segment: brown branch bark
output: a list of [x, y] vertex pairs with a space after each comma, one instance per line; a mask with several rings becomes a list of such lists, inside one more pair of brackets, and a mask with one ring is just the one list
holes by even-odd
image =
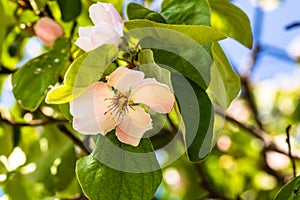
[[296, 176], [296, 166], [294, 158], [292, 155], [292, 149], [290, 141], [290, 131], [291, 125], [289, 125], [288, 127], [287, 125], [286, 132], [287, 137], [286, 141], [288, 146], [288, 155], [291, 161], [292, 164], [293, 174], [294, 179]]
[[[216, 110], [215, 113], [225, 118], [226, 121], [232, 123], [236, 125], [240, 128], [244, 130], [253, 136], [259, 139], [263, 142], [264, 146], [264, 149], [267, 151], [273, 151], [289, 156], [289, 154], [288, 152], [283, 150], [273, 141], [271, 136], [263, 130], [260, 129], [260, 128], [250, 125], [244, 123], [236, 119], [229, 115], [225, 115], [225, 114]], [[293, 159], [298, 160], [300, 160], [300, 156], [292, 155]]]
[[0, 113], [0, 121], [1, 121], [7, 124], [15, 126], [41, 126], [45, 125], [54, 124], [66, 123], [69, 121], [62, 119], [54, 119], [45, 121], [41, 120], [33, 120], [29, 122], [18, 122], [14, 120], [10, 119], [3, 118]]
[[83, 142], [76, 137], [63, 125], [58, 125], [59, 130], [63, 133], [70, 139], [72, 140], [75, 145], [76, 145], [84, 152], [88, 155], [89, 155], [91, 151], [88, 147], [83, 144]]

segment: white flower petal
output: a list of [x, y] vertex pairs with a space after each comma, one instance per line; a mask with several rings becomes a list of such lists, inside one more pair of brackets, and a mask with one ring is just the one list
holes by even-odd
[[91, 5], [89, 9], [90, 17], [92, 21], [95, 25], [98, 25], [99, 23], [106, 22], [110, 24], [111, 24], [112, 27], [119, 32], [120, 28], [123, 32], [123, 22], [121, 17], [117, 11], [111, 3], [101, 3], [99, 2], [96, 4]]
[[133, 137], [140, 138], [143, 136], [145, 132], [151, 129], [152, 129], [152, 120], [149, 113], [146, 113], [144, 109], [138, 106], [134, 106], [133, 108], [128, 108], [128, 113], [122, 119], [120, 123], [117, 127], [121, 129], [124, 133]]
[[122, 67], [118, 67], [111, 75], [107, 77], [107, 83], [111, 86], [117, 89], [119, 92], [124, 93], [125, 93], [131, 90], [132, 88], [137, 86], [142, 83], [142, 82], [144, 78], [144, 73], [139, 71], [127, 69], [127, 68], [120, 66]]
[[167, 85], [159, 83], [154, 79], [147, 78], [138, 87], [133, 90], [131, 95], [130, 98], [134, 103], [141, 103], [146, 105], [152, 110], [156, 112], [162, 113], [166, 113], [170, 112], [174, 104], [175, 100], [173, 93], [171, 91]]
[[120, 38], [119, 34], [118, 33], [111, 25], [112, 24], [105, 23], [101, 23], [93, 27], [93, 32], [91, 35], [91, 41], [94, 47], [95, 48], [104, 44], [110, 43], [115, 45], [118, 46]]
[[78, 32], [79, 36], [82, 37], [90, 37], [92, 33], [92, 27], [79, 27]]
[[90, 39], [91, 38], [85, 37], [80, 37], [75, 41], [75, 45], [76, 45], [86, 52], [87, 52], [93, 49], [94, 47]]
[[70, 103], [70, 112], [73, 116], [73, 125], [74, 129], [81, 133], [86, 134], [95, 134], [100, 133], [104, 135], [108, 132], [115, 128], [116, 122], [111, 115], [105, 113], [110, 102], [105, 100], [106, 98], [110, 98], [113, 96], [113, 92], [109, 86], [105, 83], [101, 82], [98, 82], [93, 84], [80, 96], [71, 102]]
[[93, 23], [96, 25], [99, 23], [106, 21], [111, 23], [112, 22], [112, 18], [109, 12], [107, 12], [107, 3], [103, 3], [97, 2], [99, 3], [93, 4], [89, 7], [89, 15]]
[[79, 27], [79, 37], [75, 44], [81, 48], [85, 51], [90, 51], [104, 44], [109, 43], [113, 44], [118, 46], [120, 38], [123, 36], [123, 27], [124, 25], [122, 19], [112, 4], [108, 3], [100, 3], [100, 2], [91, 5], [89, 9], [91, 19], [96, 26], [90, 27]]

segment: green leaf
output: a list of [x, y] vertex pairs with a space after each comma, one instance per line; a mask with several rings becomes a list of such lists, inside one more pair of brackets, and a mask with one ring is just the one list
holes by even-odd
[[70, 104], [68, 103], [63, 103], [65, 104], [60, 104], [58, 105], [59, 109], [63, 115], [67, 120], [72, 121], [73, 117], [70, 113]]
[[66, 85], [61, 85], [53, 88], [48, 92], [45, 101], [49, 104], [61, 104], [69, 102], [76, 98], [82, 94], [86, 88], [87, 87], [77, 87], [73, 88], [72, 86]]
[[293, 179], [284, 186], [282, 188], [279, 192], [275, 197], [274, 200], [298, 200], [300, 197], [300, 192], [299, 194], [300, 186], [300, 176], [297, 176], [297, 177]]
[[8, 179], [5, 183], [3, 187], [4, 191], [10, 198], [10, 199], [19, 200], [24, 199], [28, 200], [32, 200], [36, 199], [35, 193], [34, 193], [32, 185], [26, 178], [27, 177], [23, 176], [20, 172], [14, 172], [9, 175]]
[[253, 41], [251, 28], [250, 23], [250, 22], [246, 14], [239, 8], [234, 5], [228, 0], [208, 0], [209, 4], [211, 8], [211, 21], [212, 27], [214, 27], [218, 29], [226, 34], [230, 37], [237, 40], [238, 41], [242, 44], [251, 49]]
[[[0, 45], [1, 43], [0, 50], [0, 57], [1, 59], [2, 47], [4, 45], [2, 45], [5, 38], [6, 30], [6, 25], [5, 14], [2, 2], [1, 0], [0, 5], [0, 28], [1, 26], [0, 33]], [[1, 64], [1, 60], [0, 58], [0, 62]]]
[[134, 3], [129, 3], [127, 7], [127, 15], [130, 20], [137, 19], [147, 19], [153, 21], [162, 23], [166, 23], [165, 19], [158, 13], [142, 6], [142, 5]]
[[239, 76], [238, 76], [232, 68], [218, 42], [214, 42], [211, 50], [212, 52], [214, 63], [212, 67], [211, 68], [211, 81], [208, 90], [210, 97], [214, 102], [215, 103], [219, 104], [222, 108], [226, 109], [237, 95], [240, 90], [240, 85], [241, 85]]
[[[58, 190], [62, 190], [67, 187], [75, 174], [74, 168], [75, 170], [76, 157], [74, 148], [73, 144], [69, 138], [68, 138], [59, 131], [57, 127], [53, 126], [45, 126], [43, 134], [41, 136], [40, 141], [42, 141], [41, 151], [38, 153], [36, 153], [34, 157], [30, 157], [30, 161], [36, 163], [36, 170], [28, 175], [28, 178], [33, 182], [43, 182], [47, 186], [50, 191], [54, 189]], [[30, 155], [31, 151], [26, 154]]]
[[0, 174], [6, 174], [8, 172], [4, 164], [0, 161]]
[[64, 79], [64, 84], [53, 88], [49, 91], [46, 97], [46, 103], [53, 104], [60, 104], [69, 102], [81, 95], [84, 90], [92, 84], [92, 83], [101, 79], [105, 71], [113, 61], [117, 58], [118, 54], [118, 49], [115, 45], [111, 44], [105, 44], [89, 52], [83, 54], [74, 61], [69, 68], [66, 73]]
[[170, 89], [172, 89], [171, 74], [168, 70], [163, 68], [156, 64], [154, 60], [153, 53], [151, 50], [152, 49], [144, 49], [139, 53], [138, 62], [139, 60], [139, 65], [138, 67], [140, 71], [144, 72], [146, 78], [155, 78], [158, 82], [163, 83], [169, 86]]
[[[86, 196], [90, 199], [97, 199], [124, 200], [128, 199], [135, 200], [148, 200], [152, 198], [162, 179], [162, 175], [153, 151], [153, 148], [149, 139], [142, 139], [138, 147], [135, 147], [121, 143], [118, 140], [113, 131], [105, 136], [99, 135], [97, 146], [93, 153], [86, 157], [82, 158], [77, 162], [76, 169], [77, 176], [81, 186]], [[154, 170], [150, 170], [152, 166]]]
[[209, 6], [206, 0], [168, 0], [162, 5], [162, 9], [161, 13], [163, 17], [167, 20], [168, 23], [173, 24], [179, 24], [200, 25], [205, 25], [209, 26], [210, 24], [210, 11]]
[[185, 143], [189, 160], [193, 162], [198, 162], [204, 159], [208, 154], [211, 150], [212, 146], [213, 129], [213, 108], [210, 100], [204, 90], [192, 81], [186, 78], [181, 75], [176, 73], [172, 73], [172, 81], [174, 88], [175, 95], [180, 108], [180, 112], [184, 123], [185, 131], [184, 133]]
[[[178, 44], [181, 41], [175, 38], [180, 34], [183, 34], [188, 37], [194, 40], [200, 44], [207, 44], [212, 42], [221, 40], [226, 38], [226, 35], [212, 27], [200, 25], [178, 25], [166, 24], [158, 23], [147, 20], [129, 20], [124, 23], [126, 28], [129, 30], [136, 29], [145, 37], [149, 36], [158, 39], [164, 37], [167, 33], [170, 38], [165, 42], [166, 44], [169, 40], [176, 41], [176, 39]], [[149, 29], [146, 28], [153, 27], [149, 34]], [[139, 29], [143, 27], [145, 29]]]
[[58, 3], [60, 8], [63, 21], [68, 22], [75, 19], [80, 14], [82, 5], [81, 4], [81, 0], [57, 0]]
[[13, 150], [14, 147], [13, 142], [13, 127], [3, 123], [0, 123], [0, 155], [4, 155], [8, 157]]
[[12, 78], [13, 90], [14, 95], [20, 105], [25, 109], [32, 111], [36, 110], [41, 102], [42, 102], [48, 91], [49, 87], [57, 83], [59, 75], [66, 65], [68, 61], [68, 55], [67, 50], [63, 48], [67, 46], [65, 42], [64, 45], [59, 48], [56, 45], [53, 50], [36, 58], [31, 60], [28, 62], [14, 74]]
[[169, 71], [176, 71], [182, 74], [186, 77], [192, 80], [204, 89], [206, 89], [210, 81], [210, 68], [212, 64], [212, 60], [210, 56], [204, 48], [196, 43], [194, 46], [192, 43], [189, 45], [187, 44], [191, 41], [186, 40], [186, 46], [169, 47], [165, 45], [161, 46], [161, 41], [156, 41], [153, 39], [146, 38], [148, 39], [141, 41], [141, 47], [152, 48], [152, 49], [156, 63], [165, 68], [168, 68]]

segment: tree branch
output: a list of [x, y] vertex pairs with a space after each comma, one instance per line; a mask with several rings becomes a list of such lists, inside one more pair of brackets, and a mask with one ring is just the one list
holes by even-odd
[[[229, 115], [225, 115], [225, 114], [217, 110], [214, 112], [220, 116], [224, 118], [225, 118], [226, 121], [232, 123], [236, 125], [250, 134], [255, 137], [262, 141], [264, 145], [264, 150], [269, 151], [273, 151], [289, 156], [289, 153], [281, 149], [280, 148], [276, 143], [274, 143], [270, 135], [263, 130], [261, 130], [261, 129], [251, 125], [245, 124], [234, 118]], [[292, 155], [292, 158], [298, 160], [300, 160], [300, 156], [294, 155]]]
[[58, 125], [58, 129], [63, 133], [70, 139], [72, 140], [75, 145], [76, 145], [84, 152], [88, 155], [89, 155], [91, 151], [88, 147], [83, 144], [83, 142], [76, 137], [63, 125]]
[[11, 74], [17, 71], [18, 70], [13, 70], [9, 69], [6, 67], [2, 65], [0, 67], [0, 74]]
[[293, 174], [294, 179], [296, 176], [296, 166], [294, 158], [292, 155], [292, 150], [290, 140], [290, 131], [291, 125], [288, 125], [286, 129], [286, 133], [287, 137], [286, 141], [288, 145], [288, 155], [291, 161], [292, 164]]
[[296, 27], [299, 27], [300, 29], [300, 22], [296, 22], [292, 23], [288, 25], [285, 27], [287, 31], [288, 30]]
[[251, 112], [252, 111], [254, 118], [254, 119], [257, 124], [259, 128], [263, 130], [264, 129], [260, 119], [256, 104], [252, 91], [249, 81], [248, 77], [244, 77], [246, 78], [242, 78], [241, 80], [245, 90], [245, 96], [247, 101], [248, 101]]
[[45, 121], [41, 120], [33, 120], [27, 123], [28, 122], [18, 122], [11, 119], [7, 119], [2, 117], [0, 113], [0, 121], [1, 121], [10, 125], [17, 126], [41, 126], [45, 125], [54, 124], [67, 123], [68, 121], [64, 119], [54, 119]]

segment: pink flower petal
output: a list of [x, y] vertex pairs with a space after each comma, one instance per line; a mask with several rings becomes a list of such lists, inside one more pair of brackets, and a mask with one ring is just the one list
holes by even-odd
[[118, 140], [122, 142], [136, 147], [136, 145], [137, 147], [139, 143], [141, 139], [141, 138], [134, 137], [129, 135], [124, 132], [119, 128], [117, 126], [116, 131], [116, 135], [118, 139]]
[[148, 78], [143, 81], [143, 83], [133, 90], [130, 99], [131, 100], [135, 103], [141, 103], [146, 105], [152, 110], [156, 112], [162, 113], [166, 113], [170, 112], [174, 104], [175, 100], [173, 93], [172, 93], [167, 85], [159, 83], [154, 79], [152, 79]]
[[117, 123], [114, 119], [112, 115], [106, 114], [105, 116], [105, 110], [106, 112], [110, 102], [105, 100], [107, 98], [111, 98], [114, 94], [110, 87], [106, 83], [98, 82], [93, 84], [80, 96], [76, 99], [70, 102], [70, 112], [73, 116], [73, 125], [74, 129], [81, 133], [86, 134], [95, 134], [100, 133], [103, 135], [115, 128]]
[[122, 67], [118, 67], [111, 75], [107, 77], [107, 83], [111, 86], [117, 89], [119, 92], [124, 93], [128, 92], [133, 88], [131, 87], [135, 87], [138, 85], [142, 83], [144, 77], [144, 73], [135, 70], [131, 70], [121, 66]]
[[123, 131], [125, 133], [133, 137], [140, 138], [144, 135], [145, 132], [151, 129], [152, 129], [152, 121], [149, 113], [146, 113], [144, 109], [138, 106], [134, 106], [133, 108], [128, 107], [128, 113], [122, 119], [120, 123], [117, 127]]

